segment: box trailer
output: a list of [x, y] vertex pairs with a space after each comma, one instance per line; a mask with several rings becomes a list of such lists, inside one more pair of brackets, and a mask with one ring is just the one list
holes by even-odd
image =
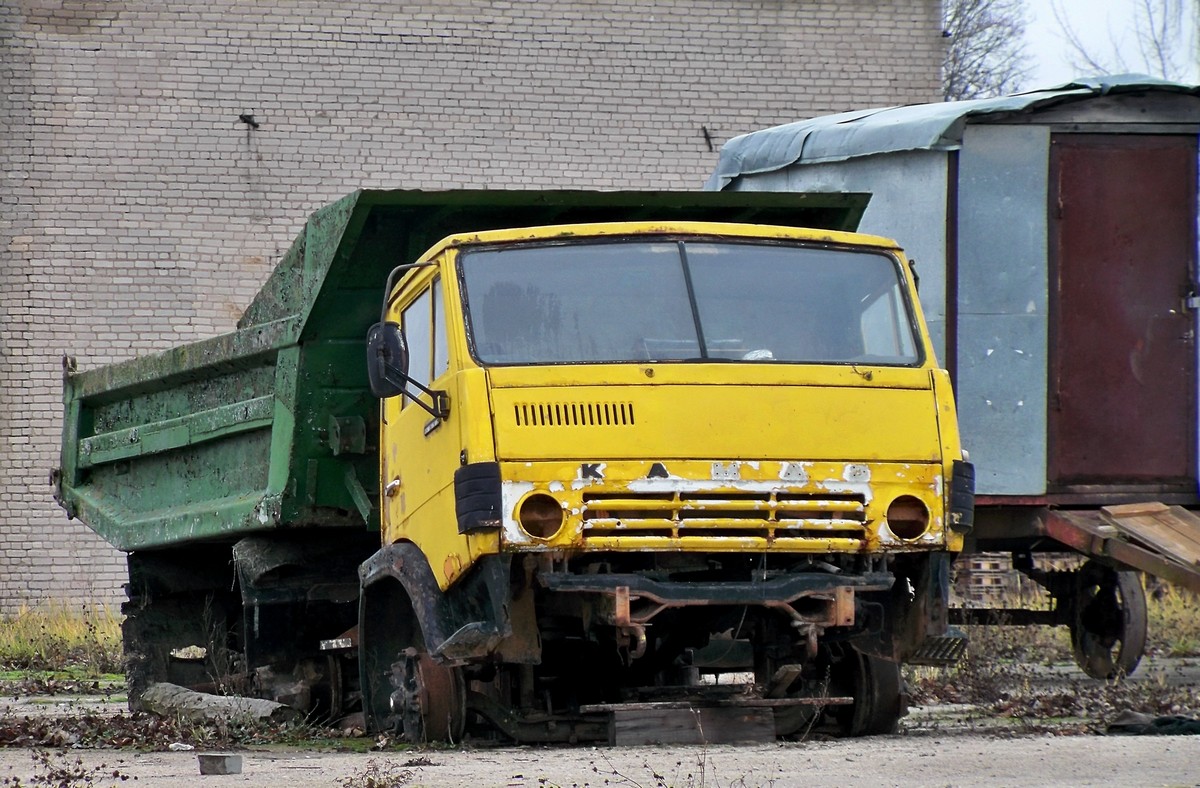
[[[727, 144], [707, 188], [738, 192], [848, 190], [873, 194], [860, 228], [899, 239], [915, 263], [935, 345], [954, 378], [964, 441], [978, 472], [976, 525], [964, 556], [993, 551], [1011, 552], [1014, 566], [1048, 589], [1056, 602], [1053, 611], [1005, 610], [1003, 621], [1068, 625], [1079, 663], [1090, 675], [1109, 677], [1135, 668], [1145, 640], [1145, 598], [1134, 568], [1200, 591], [1200, 529], [1197, 466], [1197, 142], [1200, 125], [1200, 89], [1134, 75], [1084, 80], [1050, 89], [991, 99], [864, 110], [794, 123], [737, 137]], [[1034, 554], [1072, 550], [1090, 557], [1077, 571], [1051, 571], [1034, 563]], [[993, 610], [959, 610], [963, 621], [994, 621]]]

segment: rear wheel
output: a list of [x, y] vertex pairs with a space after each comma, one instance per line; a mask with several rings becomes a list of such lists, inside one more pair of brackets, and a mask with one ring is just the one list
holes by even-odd
[[128, 558], [129, 582], [126, 586], [128, 600], [121, 606], [125, 618], [122, 628], [130, 707], [139, 710], [143, 692], [156, 682], [167, 682], [207, 692], [247, 691], [234, 676], [240, 657], [233, 649], [239, 627], [236, 616], [237, 598], [230, 592], [213, 587], [213, 579], [226, 580], [219, 567], [228, 565], [228, 553], [215, 548], [185, 555], [186, 551], [176, 550], [131, 554]]
[[816, 660], [801, 669], [801, 665], [781, 665], [770, 681], [759, 667], [759, 682], [768, 687], [768, 697], [819, 699], [833, 697], [852, 697], [853, 705], [826, 706], [819, 703], [779, 707], [774, 710], [777, 736], [802, 736], [822, 723], [831, 721], [842, 736], [858, 736], [890, 734], [897, 731], [899, 718], [907, 712], [899, 663], [863, 654], [855, 649], [823, 646]]
[[1089, 560], [1076, 573], [1074, 608], [1070, 630], [1074, 658], [1082, 670], [1092, 678], [1111, 679], [1132, 673], [1138, 665], [1145, 647], [1147, 627], [1146, 598], [1138, 573], [1130, 571], [1120, 571]]
[[851, 736], [883, 735], [897, 733], [899, 719], [907, 712], [903, 694], [903, 682], [899, 663], [864, 654], [850, 648], [835, 667], [838, 686], [854, 698], [854, 705], [839, 708], [836, 715], [842, 734]]

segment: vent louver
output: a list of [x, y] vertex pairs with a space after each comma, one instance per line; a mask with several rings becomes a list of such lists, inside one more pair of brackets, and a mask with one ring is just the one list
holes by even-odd
[[634, 408], [631, 402], [543, 403], [519, 403], [514, 406], [516, 425], [520, 427], [561, 426], [582, 426], [586, 427], [631, 426], [635, 424]]

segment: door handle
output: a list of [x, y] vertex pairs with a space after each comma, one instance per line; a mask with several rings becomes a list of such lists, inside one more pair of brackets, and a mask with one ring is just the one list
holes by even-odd
[[383, 492], [385, 497], [393, 497], [399, 489], [401, 483], [399, 478], [395, 478], [385, 486]]
[[1200, 295], [1196, 294], [1195, 288], [1188, 288], [1188, 289], [1182, 300], [1182, 311], [1185, 313], [1193, 311], [1200, 310]]

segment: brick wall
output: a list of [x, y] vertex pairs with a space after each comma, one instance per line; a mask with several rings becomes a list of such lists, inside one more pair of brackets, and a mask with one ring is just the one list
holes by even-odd
[[[657, 2], [453, 0], [337, 4], [312, 0], [173, 2], [158, 0], [8, 0], [0, 6], [0, 202], [0, 613], [49, 598], [76, 601], [116, 601], [123, 577], [121, 557], [54, 506], [46, 478], [58, 459], [61, 354], [70, 352], [84, 369], [229, 330], [311, 210], [358, 187], [554, 187], [699, 189], [724, 139], [757, 128], [856, 107], [937, 100], [942, 44], [938, 0], [664, 0]], [[257, 131], [238, 120], [252, 113]]]

